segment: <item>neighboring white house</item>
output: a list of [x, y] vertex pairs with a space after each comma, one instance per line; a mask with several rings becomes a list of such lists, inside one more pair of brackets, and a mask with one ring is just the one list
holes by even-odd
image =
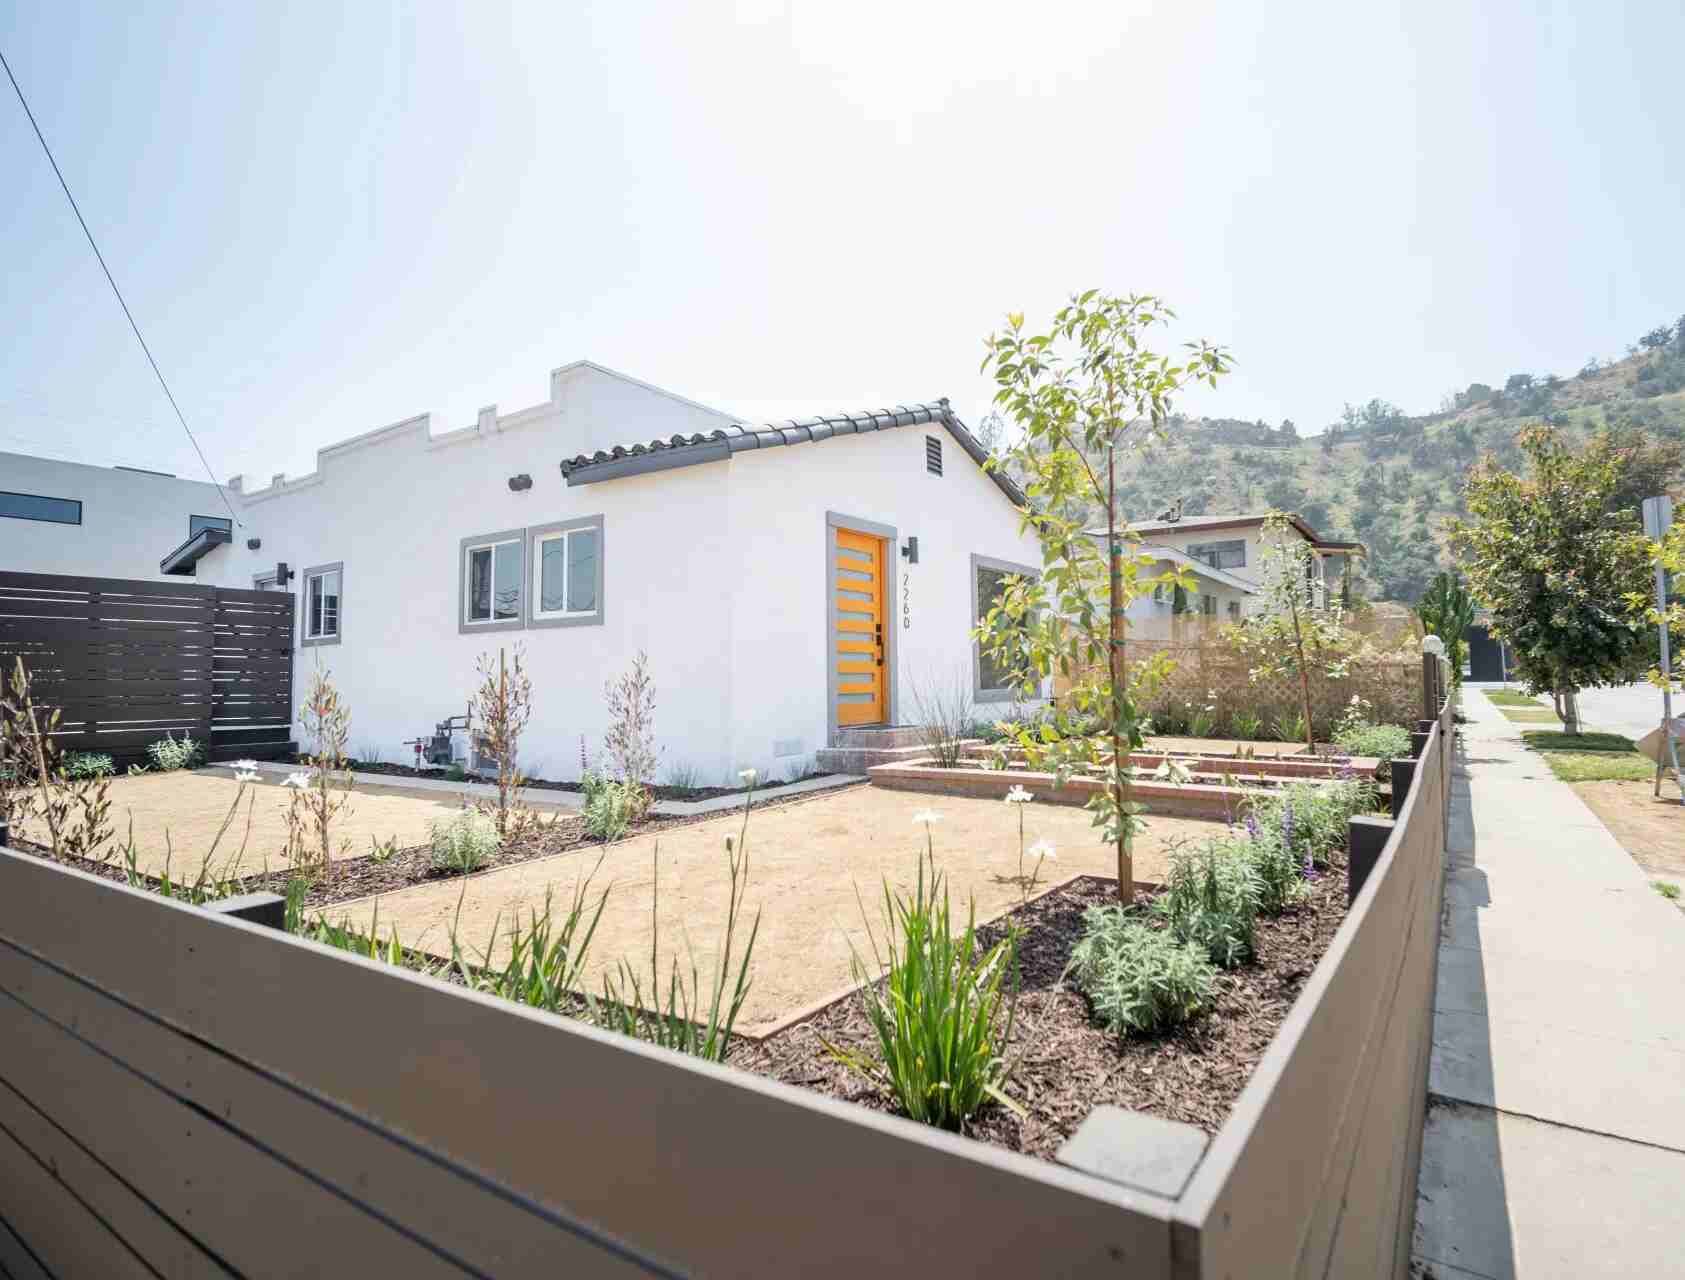
[[295, 698], [315, 662], [330, 670], [352, 712], [351, 745], [407, 759], [402, 743], [465, 708], [478, 654], [520, 643], [535, 690], [522, 764], [541, 777], [576, 778], [582, 749], [599, 751], [607, 725], [603, 685], [646, 651], [656, 690], [656, 733], [665, 765], [690, 767], [711, 784], [745, 767], [787, 772], [804, 766], [845, 727], [899, 723], [911, 717], [915, 686], [968, 682], [976, 704], [1010, 700], [968, 634], [1007, 570], [1033, 572], [1041, 557], [1032, 535], [1020, 532], [1016, 486], [981, 467], [985, 452], [943, 401], [756, 427], [583, 360], [553, 372], [548, 401], [505, 415], [487, 407], [473, 425], [435, 435], [424, 415], [319, 450], [315, 472], [250, 489], [238, 476], [226, 487], [239, 521], [228, 534], [190, 529], [188, 516], [226, 514], [213, 486], [68, 464], [0, 455], [0, 490], [80, 505], [81, 526], [53, 525], [51, 512], [28, 500], [0, 524], [0, 569], [160, 579], [161, 562], [213, 585], [293, 590], [299, 598]]
[[[1129, 615], [1133, 622], [1170, 617], [1179, 612], [1227, 621], [1236, 620], [1254, 611], [1261, 580], [1266, 512], [1241, 515], [1166, 516], [1157, 520], [1132, 522], [1128, 528], [1141, 539], [1136, 551], [1155, 557], [1155, 574], [1177, 567], [1194, 575], [1195, 583], [1179, 603], [1172, 588], [1158, 588], [1152, 595], [1133, 602]], [[1288, 534], [1311, 546], [1314, 573], [1325, 600], [1338, 601], [1345, 593], [1351, 561], [1365, 553], [1361, 543], [1324, 539], [1298, 515], [1286, 515]]]

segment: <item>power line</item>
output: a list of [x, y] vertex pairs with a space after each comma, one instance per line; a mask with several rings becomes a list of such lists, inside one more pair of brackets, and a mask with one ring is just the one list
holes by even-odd
[[223, 502], [237, 526], [243, 525], [205, 457], [135, 320], [75, 200], [22, 90], [2, 52], [0, 52], [0, 67], [3, 67], [76, 217], [133, 331], [183, 430], [193, 447], [208, 477], [216, 487]]

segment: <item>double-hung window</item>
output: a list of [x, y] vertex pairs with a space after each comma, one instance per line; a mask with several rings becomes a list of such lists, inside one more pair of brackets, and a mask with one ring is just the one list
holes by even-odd
[[529, 625], [583, 625], [602, 621], [603, 534], [601, 517], [591, 517], [527, 530], [531, 583]]
[[461, 544], [459, 630], [465, 633], [470, 631], [518, 629], [525, 625], [524, 556], [524, 530], [517, 529], [462, 540]]
[[336, 563], [308, 568], [302, 574], [304, 614], [301, 645], [305, 647], [339, 643], [342, 632], [342, 598], [343, 564]]

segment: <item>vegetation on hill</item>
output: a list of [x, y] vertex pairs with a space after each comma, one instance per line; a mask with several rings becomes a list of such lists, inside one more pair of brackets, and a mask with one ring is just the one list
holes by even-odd
[[1302, 436], [1291, 419], [1275, 427], [1232, 419], [1174, 417], [1167, 425], [1167, 440], [1150, 448], [1119, 481], [1119, 505], [1132, 519], [1153, 515], [1182, 498], [1184, 515], [1281, 509], [1297, 512], [1328, 537], [1362, 540], [1370, 551], [1358, 586], [1369, 599], [1415, 603], [1439, 571], [1453, 566], [1445, 529], [1449, 518], [1467, 516], [1464, 486], [1472, 466], [1487, 453], [1511, 471], [1524, 464], [1517, 432], [1539, 422], [1558, 428], [1570, 444], [1605, 429], [1630, 446], [1685, 441], [1685, 316], [1677, 324], [1648, 331], [1617, 361], [1592, 360], [1571, 377], [1514, 373], [1499, 386], [1478, 383], [1446, 396], [1438, 412], [1412, 416], [1381, 399], [1350, 407], [1320, 434]]

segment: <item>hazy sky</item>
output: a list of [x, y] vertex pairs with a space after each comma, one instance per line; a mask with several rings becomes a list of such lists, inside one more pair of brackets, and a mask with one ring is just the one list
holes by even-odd
[[[482, 403], [513, 410], [545, 399], [549, 369], [583, 356], [756, 419], [948, 396], [969, 421], [988, 406], [979, 341], [1011, 308], [1043, 318], [1073, 289], [1159, 292], [1181, 311], [1178, 332], [1232, 345], [1236, 374], [1184, 407], [1321, 429], [1346, 402], [1381, 396], [1422, 412], [1449, 389], [1523, 370], [1569, 372], [1685, 311], [1685, 5], [1612, 3], [1030, 4], [603, 4], [97, 5], [0, 0], [0, 42], [218, 476], [308, 471], [317, 446], [430, 409], [437, 430], [469, 423]], [[0, 448], [200, 474], [13, 97], [0, 88]]]

